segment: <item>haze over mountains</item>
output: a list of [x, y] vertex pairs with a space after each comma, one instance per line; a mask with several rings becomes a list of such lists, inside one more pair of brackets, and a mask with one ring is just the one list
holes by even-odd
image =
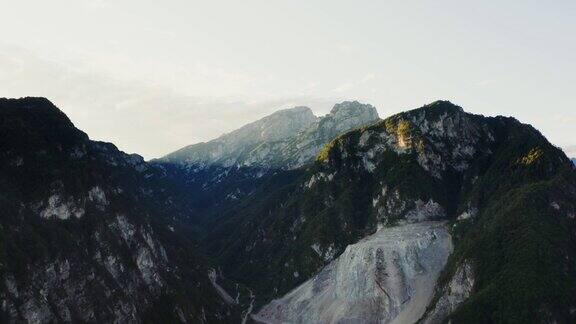
[[576, 179], [575, 166], [562, 151], [549, 143], [537, 130], [510, 117], [487, 117], [470, 114], [450, 102], [440, 101], [380, 120], [374, 107], [356, 102], [338, 103], [327, 116], [315, 117], [309, 108], [299, 107], [277, 112], [209, 142], [191, 145], [157, 160], [146, 162], [140, 157], [119, 152], [113, 144], [92, 141], [46, 98], [0, 99], [0, 275], [1, 322], [177, 322], [200, 323], [278, 322], [301, 323], [347, 322], [360, 323], [433, 323], [542, 322], [573, 323], [576, 319]]

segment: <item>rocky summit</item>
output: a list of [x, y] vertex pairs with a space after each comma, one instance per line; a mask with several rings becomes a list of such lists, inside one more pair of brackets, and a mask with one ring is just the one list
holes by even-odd
[[167, 323], [576, 323], [576, 166], [560, 149], [549, 143], [538, 130], [511, 117], [475, 115], [448, 101], [439, 101], [380, 120], [374, 107], [353, 101], [336, 104], [328, 115], [316, 118], [308, 107], [282, 110], [207, 143], [194, 144], [152, 162], [119, 151], [113, 144], [91, 140], [48, 100], [42, 98], [0, 99], [0, 323], [100, 322]]
[[183, 165], [189, 168], [201, 168], [210, 166], [233, 167], [286, 168], [290, 169], [299, 167], [313, 160], [322, 147], [338, 135], [346, 131], [377, 121], [378, 117], [377, 111], [373, 106], [359, 103], [355, 101], [341, 103], [334, 106], [330, 113], [322, 117], [315, 117], [309, 107], [298, 107], [279, 111], [206, 143], [201, 143], [188, 146], [166, 156], [159, 161]]

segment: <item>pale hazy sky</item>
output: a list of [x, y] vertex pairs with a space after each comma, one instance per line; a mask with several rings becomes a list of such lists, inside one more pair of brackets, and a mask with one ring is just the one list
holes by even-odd
[[318, 114], [324, 114], [337, 101], [352, 99], [375, 105], [382, 117], [439, 99], [447, 99], [474, 113], [510, 115], [536, 126], [555, 144], [565, 146], [576, 144], [576, 0], [405, 1], [292, 1], [94, 0], [0, 0], [0, 97], [43, 96], [49, 98], [94, 139], [111, 141], [127, 152], [136, 152], [148, 158], [157, 157], [187, 144], [210, 139], [281, 108], [297, 105], [308, 105]]

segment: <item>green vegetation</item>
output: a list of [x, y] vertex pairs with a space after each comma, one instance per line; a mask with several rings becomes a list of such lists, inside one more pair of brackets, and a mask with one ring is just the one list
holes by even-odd
[[398, 123], [397, 130], [397, 134], [400, 136], [406, 137], [410, 135], [411, 127], [410, 123], [404, 120], [400, 120]]
[[519, 159], [519, 163], [523, 164], [528, 166], [536, 162], [541, 158], [544, 153], [543, 153], [542, 149], [538, 148], [534, 148], [529, 151], [527, 155], [522, 157]]
[[331, 151], [333, 147], [335, 147], [337, 139], [335, 139], [322, 148], [322, 149], [318, 155], [316, 161], [319, 162], [326, 162], [328, 159], [330, 152]]
[[553, 321], [571, 322], [575, 319], [566, 311], [575, 303], [576, 281], [576, 255], [574, 238], [571, 232], [574, 225], [566, 216], [566, 212], [562, 212], [552, 207], [551, 202], [562, 202], [563, 207], [574, 209], [575, 200], [569, 189], [576, 181], [576, 176], [563, 153], [551, 145], [535, 130], [529, 126], [513, 123], [506, 133], [506, 140], [498, 145], [488, 167], [467, 196], [478, 204], [480, 212], [476, 219], [458, 223], [453, 232], [456, 241], [455, 250], [441, 280], [441, 284], [446, 284], [463, 260], [473, 261], [476, 282], [473, 295], [451, 316], [452, 323], [538, 323]]
[[550, 205], [551, 194], [555, 181], [527, 185], [519, 189], [514, 190], [489, 205], [479, 218], [478, 222], [469, 231], [463, 240], [458, 243], [454, 258], [460, 260], [468, 259], [474, 261], [476, 280], [475, 294], [451, 316], [455, 323], [518, 323], [549, 322], [553, 317], [559, 320], [567, 320], [565, 312], [553, 313], [557, 310], [566, 309], [574, 302], [574, 288], [576, 284], [573, 242], [565, 220], [565, 216], [555, 212]]

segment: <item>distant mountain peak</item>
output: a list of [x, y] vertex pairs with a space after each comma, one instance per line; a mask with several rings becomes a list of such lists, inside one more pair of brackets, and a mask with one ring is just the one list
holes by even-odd
[[351, 114], [366, 111], [377, 114], [376, 109], [372, 105], [368, 104], [364, 104], [357, 101], [343, 101], [343, 102], [335, 104], [331, 110], [330, 113], [334, 115], [345, 114]]
[[368, 121], [378, 120], [379, 118], [377, 111], [371, 104], [363, 104], [357, 101], [345, 101], [334, 106], [326, 117], [334, 120], [339, 125], [334, 125], [341, 130], [343, 130], [356, 127]]
[[305, 124], [315, 121], [317, 117], [315, 116], [310, 108], [305, 106], [298, 106], [296, 107], [279, 110], [256, 121], [247, 125], [256, 124], [260, 124], [264, 126], [275, 121], [286, 122], [293, 121], [302, 122]]
[[225, 166], [248, 166], [264, 168], [295, 168], [312, 161], [321, 148], [340, 133], [374, 122], [378, 120], [378, 113], [373, 106], [355, 101], [345, 101], [334, 106], [329, 114], [322, 117], [316, 117], [310, 108], [303, 106], [280, 110], [211, 141], [188, 146], [164, 157], [161, 161], [185, 165], [190, 167]]
[[312, 109], [306, 106], [295, 106], [295, 107], [279, 110], [271, 114], [272, 115], [279, 115], [286, 114], [286, 115], [303, 113], [305, 114], [309, 114], [313, 115]]

